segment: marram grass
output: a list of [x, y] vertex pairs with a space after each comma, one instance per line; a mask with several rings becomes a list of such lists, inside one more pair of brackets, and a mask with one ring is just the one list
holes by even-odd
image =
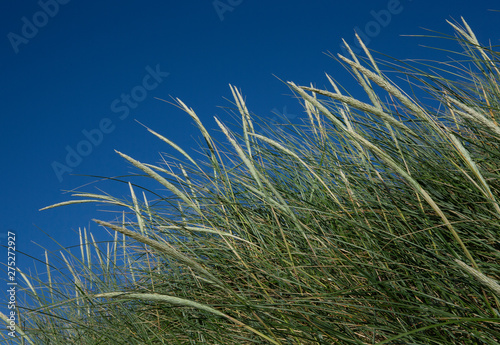
[[[22, 273], [29, 302], [22, 306], [18, 338], [3, 341], [34, 344], [498, 344], [500, 340], [500, 209], [499, 205], [500, 183], [500, 54], [490, 47], [482, 46], [464, 20], [462, 26], [453, 23], [461, 61], [436, 63], [438, 73], [425, 72], [426, 66], [377, 62], [363, 45], [366, 57], [351, 55], [338, 57], [358, 82], [367, 97], [346, 95], [329, 75], [330, 90], [288, 83], [304, 107], [304, 124], [259, 131], [240, 91], [231, 86], [236, 111], [241, 117], [241, 134], [215, 119], [225, 143], [218, 143], [193, 110], [178, 99], [176, 105], [188, 113], [197, 125], [205, 142], [206, 161], [201, 162], [158, 132], [147, 129], [178, 152], [181, 158], [163, 157], [163, 165], [148, 164], [119, 152], [140, 174], [158, 182], [163, 197], [129, 183], [131, 200], [123, 200], [107, 195], [77, 193], [74, 200], [54, 206], [94, 202], [123, 209], [120, 218], [94, 221], [111, 232], [109, 244], [97, 243], [87, 230], [80, 231], [80, 251], [63, 250], [60, 255], [67, 270], [56, 266], [57, 257], [46, 259], [47, 273], [39, 276]], [[388, 64], [409, 82], [397, 84], [384, 73]], [[433, 107], [418, 99], [430, 99]]]

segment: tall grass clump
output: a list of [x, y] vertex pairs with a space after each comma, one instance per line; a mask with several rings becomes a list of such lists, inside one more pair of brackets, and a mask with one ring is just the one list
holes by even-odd
[[[203, 136], [205, 160], [201, 162], [160, 134], [148, 128], [152, 134], [175, 149], [178, 158], [163, 156], [163, 164], [149, 165], [118, 151], [142, 176], [157, 181], [161, 190], [152, 191], [128, 182], [131, 198], [125, 201], [108, 195], [77, 193], [77, 199], [56, 206], [92, 201], [123, 209], [120, 218], [94, 221], [112, 233], [109, 244], [98, 244], [87, 230], [81, 231], [79, 250], [62, 252], [68, 279], [57, 283], [47, 275], [24, 275], [31, 304], [22, 307], [19, 340], [39, 344], [478, 344], [500, 343], [500, 244], [500, 172], [500, 53], [480, 44], [465, 21], [462, 25], [452, 24], [460, 47], [457, 60], [426, 65], [378, 62], [364, 46], [364, 56], [338, 56], [339, 61], [351, 72], [366, 96], [352, 97], [328, 75], [329, 89], [287, 83], [304, 107], [304, 124], [271, 129], [257, 133], [257, 124], [240, 91], [231, 86], [235, 108], [241, 119], [241, 131], [234, 131], [215, 118], [225, 142], [216, 141], [193, 110], [177, 98], [176, 104], [192, 118]], [[47, 271], [63, 270], [47, 258]], [[391, 80], [387, 74], [390, 66], [396, 72]]]

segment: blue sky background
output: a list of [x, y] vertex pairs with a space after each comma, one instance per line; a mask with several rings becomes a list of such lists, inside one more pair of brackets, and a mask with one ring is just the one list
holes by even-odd
[[[401, 59], [438, 58], [445, 55], [418, 45], [449, 46], [445, 40], [401, 37], [405, 34], [428, 34], [423, 28], [451, 34], [451, 29], [444, 20], [464, 16], [483, 43], [499, 44], [498, 26], [500, 15], [498, 1], [437, 1], [425, 0], [341, 1], [325, 0], [251, 1], [247, 0], [195, 1], [86, 1], [24, 1], [4, 1], [0, 15], [0, 96], [1, 115], [0, 134], [1, 165], [0, 244], [6, 245], [6, 231], [16, 232], [17, 265], [24, 271], [29, 271], [33, 261], [18, 252], [25, 252], [43, 261], [43, 251], [37, 244], [52, 250], [59, 248], [44, 232], [66, 246], [78, 244], [77, 229], [87, 227], [96, 235], [103, 231], [89, 220], [93, 218], [108, 220], [113, 216], [94, 205], [75, 205], [39, 212], [42, 207], [70, 199], [66, 191], [88, 184], [83, 190], [93, 192], [100, 188], [117, 197], [129, 197], [128, 186], [121, 184], [94, 184], [96, 179], [64, 173], [58, 177], [53, 168], [54, 161], [66, 166], [67, 150], [85, 149], [93, 151], [72, 167], [72, 173], [82, 175], [118, 176], [136, 171], [112, 150], [118, 150], [144, 162], [155, 163], [159, 160], [158, 152], [175, 153], [168, 146], [149, 134], [134, 118], [187, 149], [196, 149], [200, 135], [187, 114], [173, 106], [154, 98], [178, 97], [195, 110], [208, 129], [216, 129], [214, 115], [227, 122], [233, 121], [220, 106], [231, 106], [229, 83], [241, 88], [251, 111], [273, 122], [273, 111], [285, 113], [296, 122], [303, 116], [301, 107], [290, 95], [290, 90], [275, 77], [304, 85], [314, 82], [319, 88], [329, 84], [323, 73], [327, 72], [356, 94], [357, 87], [339, 64], [324, 53], [339, 53], [342, 36], [353, 44], [355, 28], [369, 38], [368, 47]], [[101, 126], [108, 131], [96, 145], [84, 147], [85, 131], [100, 140], [95, 130]], [[136, 102], [126, 104], [121, 95], [135, 93]], [[161, 72], [157, 79], [145, 76], [157, 69]], [[2, 248], [0, 262], [7, 262], [7, 252]], [[389, 17], [375, 17], [389, 10], [395, 12]]]

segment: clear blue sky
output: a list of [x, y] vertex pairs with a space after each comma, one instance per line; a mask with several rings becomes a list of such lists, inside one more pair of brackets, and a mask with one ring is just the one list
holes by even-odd
[[[29, 252], [34, 258], [43, 259], [43, 251], [36, 243], [53, 250], [58, 248], [42, 231], [46, 232], [66, 246], [79, 243], [75, 232], [80, 227], [89, 227], [94, 234], [103, 231], [89, 220], [95, 218], [108, 220], [113, 216], [94, 205], [76, 205], [39, 212], [42, 207], [70, 199], [64, 192], [92, 182], [96, 179], [69, 174], [112, 176], [124, 175], [135, 170], [115, 153], [116, 149], [144, 162], [157, 163], [159, 150], [174, 153], [137, 123], [136, 119], [186, 148], [195, 149], [198, 132], [185, 112], [154, 98], [178, 97], [195, 110], [208, 128], [215, 129], [214, 114], [224, 121], [232, 121], [220, 106], [230, 106], [229, 83], [241, 88], [251, 111], [272, 121], [273, 111], [286, 112], [297, 120], [302, 116], [300, 105], [290, 95], [290, 91], [275, 76], [304, 85], [314, 82], [319, 87], [326, 85], [325, 71], [355, 91], [356, 87], [340, 65], [323, 53], [339, 53], [342, 36], [351, 44], [354, 40], [354, 28], [369, 39], [368, 47], [401, 59], [436, 57], [436, 52], [418, 45], [440, 45], [444, 40], [402, 37], [403, 34], [426, 34], [425, 28], [452, 34], [445, 20], [464, 16], [483, 42], [499, 43], [498, 25], [500, 17], [499, 6], [498, 1], [372, 0], [348, 1], [319, 0], [257, 1], [244, 0], [196, 1], [112, 1], [24, 0], [4, 2], [0, 14], [0, 85], [1, 119], [0, 131], [1, 169], [0, 242], [5, 246], [7, 230], [15, 231], [18, 251]], [[93, 193], [99, 187], [116, 196], [129, 196], [127, 186], [120, 184], [92, 184], [83, 189]], [[25, 271], [29, 270], [32, 260], [18, 255], [18, 266]], [[69, 151], [87, 155], [79, 159], [74, 155], [66, 162]], [[0, 262], [6, 262], [6, 254], [2, 248]]]

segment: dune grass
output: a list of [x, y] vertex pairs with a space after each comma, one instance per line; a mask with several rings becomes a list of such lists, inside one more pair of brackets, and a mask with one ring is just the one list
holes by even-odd
[[[481, 46], [465, 21], [461, 25], [450, 23], [456, 34], [458, 61], [436, 62], [432, 73], [426, 65], [376, 61], [365, 47], [365, 56], [338, 56], [339, 61], [352, 73], [367, 97], [351, 97], [329, 75], [330, 90], [287, 83], [304, 107], [304, 124], [271, 128], [257, 133], [257, 124], [238, 88], [231, 87], [236, 112], [241, 118], [239, 131], [230, 130], [219, 118], [215, 120], [226, 142], [216, 141], [194, 111], [177, 98], [176, 105], [189, 114], [203, 135], [206, 160], [201, 162], [154, 130], [147, 130], [179, 152], [177, 158], [163, 156], [163, 164], [146, 164], [119, 152], [141, 175], [159, 182], [159, 191], [151, 192], [129, 183], [131, 198], [125, 201], [108, 195], [77, 193], [74, 200], [51, 207], [92, 201], [124, 210], [116, 219], [94, 221], [111, 232], [109, 244], [97, 243], [88, 231], [81, 230], [79, 251], [62, 250], [61, 257], [68, 273], [66, 279], [45, 274], [25, 276], [25, 291], [33, 302], [20, 310], [23, 318], [17, 343], [54, 344], [467, 344], [498, 344], [500, 340], [500, 208], [498, 199], [500, 192], [500, 54], [490, 47]], [[47, 273], [58, 269], [56, 258], [47, 259]], [[387, 76], [387, 70], [397, 71], [398, 85]]]

